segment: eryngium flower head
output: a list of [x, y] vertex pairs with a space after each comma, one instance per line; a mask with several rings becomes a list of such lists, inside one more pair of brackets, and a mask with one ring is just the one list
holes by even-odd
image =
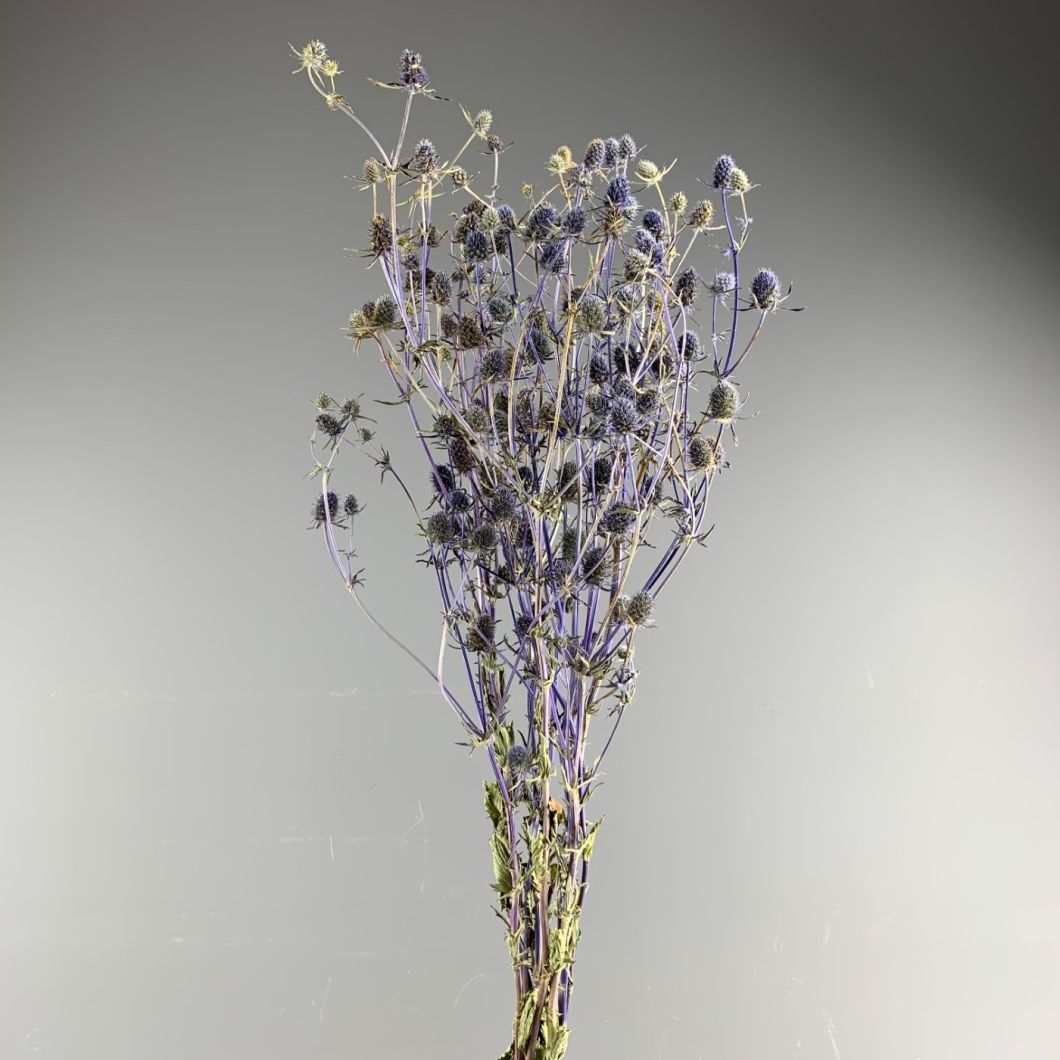
[[346, 515], [352, 517], [360, 513], [363, 509], [354, 494], [350, 494], [344, 499], [343, 510]]
[[452, 293], [451, 281], [445, 273], [436, 273], [430, 280], [427, 287], [427, 297], [429, 301], [437, 305], [445, 305], [449, 303]]
[[605, 195], [607, 200], [612, 204], [619, 207], [625, 206], [632, 201], [632, 192], [630, 182], [626, 176], [619, 174], [609, 182]]
[[689, 442], [689, 460], [693, 468], [701, 470], [708, 470], [717, 466], [724, 459], [724, 450], [715, 437], [696, 435]]
[[641, 220], [642, 226], [657, 240], [661, 240], [664, 230], [664, 219], [662, 215], [658, 210], [651, 209], [646, 211]]
[[563, 217], [561, 223], [563, 229], [567, 234], [575, 236], [579, 235], [584, 231], [587, 219], [585, 210], [579, 206], [572, 206]]
[[540, 268], [549, 273], [558, 273], [563, 271], [567, 262], [567, 247], [565, 241], [558, 241], [544, 244], [541, 249], [538, 260]]
[[637, 512], [628, 506], [620, 505], [614, 505], [601, 517], [600, 526], [605, 533], [620, 535], [624, 534], [630, 530], [637, 521]]
[[485, 381], [494, 381], [502, 379], [506, 379], [510, 376], [513, 356], [511, 351], [494, 347], [484, 352], [480, 362], [480, 376]]
[[364, 164], [363, 173], [364, 180], [369, 184], [374, 184], [380, 182], [383, 177], [383, 168], [381, 162], [373, 157], [366, 160]]
[[700, 279], [696, 270], [690, 267], [681, 273], [677, 278], [674, 284], [674, 293], [680, 303], [684, 306], [688, 307], [693, 305], [697, 296]]
[[492, 517], [499, 522], [506, 522], [517, 518], [521, 512], [521, 505], [515, 492], [508, 487], [502, 486], [497, 488], [489, 498], [488, 505]]
[[490, 523], [478, 523], [470, 530], [467, 541], [469, 548], [479, 552], [489, 552], [496, 548], [498, 537], [496, 528]]
[[694, 229], [701, 230], [706, 229], [710, 224], [714, 215], [714, 206], [712, 202], [708, 200], [700, 200], [692, 209], [689, 215], [689, 223]]
[[496, 631], [496, 620], [489, 615], [483, 614], [473, 619], [468, 628], [466, 643], [469, 650], [475, 652], [484, 652], [492, 650]]
[[410, 168], [417, 172], [425, 174], [435, 171], [439, 164], [440, 159], [437, 149], [431, 140], [424, 138], [417, 143], [413, 156], [410, 163]]
[[773, 270], [766, 268], [757, 271], [751, 281], [750, 290], [755, 303], [760, 309], [771, 309], [776, 306], [779, 286], [778, 278]]
[[599, 385], [608, 381], [610, 377], [609, 364], [606, 355], [599, 351], [592, 354], [589, 361], [589, 378], [592, 383]]
[[410, 87], [420, 87], [426, 84], [428, 80], [427, 73], [423, 65], [422, 55], [406, 48], [402, 53], [399, 62], [399, 71], [401, 83]]
[[518, 226], [517, 219], [513, 208], [508, 204], [502, 204], [497, 207], [497, 211], [500, 225], [504, 228], [511, 231], [515, 230]]
[[316, 526], [323, 525], [328, 519], [333, 520], [337, 517], [339, 505], [338, 495], [332, 491], [327, 491], [326, 500], [324, 495], [319, 496], [316, 500], [313, 511], [313, 516]]
[[541, 241], [547, 239], [554, 231], [558, 222], [558, 215], [554, 207], [547, 203], [543, 203], [531, 211], [526, 221], [526, 229], [527, 237], [532, 241]]
[[483, 136], [488, 133], [493, 121], [492, 113], [487, 109], [483, 109], [476, 114], [471, 125], [478, 135]]
[[581, 565], [581, 572], [586, 581], [595, 585], [602, 585], [606, 580], [608, 572], [607, 551], [602, 545], [591, 545], [584, 552]]
[[592, 170], [598, 169], [604, 164], [605, 150], [604, 141], [599, 138], [594, 138], [587, 146], [584, 158], [584, 164], [587, 169]]
[[506, 759], [506, 764], [511, 773], [518, 775], [527, 771], [530, 767], [531, 757], [527, 749], [521, 745], [514, 745], [509, 749]]
[[708, 413], [711, 419], [721, 423], [729, 423], [734, 418], [739, 406], [739, 393], [736, 387], [727, 380], [720, 380], [711, 391], [708, 401]]
[[604, 165], [607, 167], [612, 167], [619, 161], [620, 142], [615, 138], [610, 137], [605, 140], [604, 149]]
[[449, 506], [451, 510], [458, 513], [462, 513], [468, 511], [473, 505], [473, 500], [469, 493], [465, 490], [458, 487], [451, 492], [449, 498]]
[[638, 417], [634, 402], [627, 398], [617, 398], [612, 404], [609, 417], [609, 422], [611, 429], [618, 433], [629, 433], [635, 430], [638, 424]]
[[470, 262], [487, 260], [491, 252], [489, 241], [483, 232], [476, 230], [468, 232], [463, 245], [465, 258]]
[[444, 491], [450, 493], [456, 488], [456, 477], [452, 468], [445, 464], [441, 464], [434, 468], [431, 474], [431, 484], [436, 494], [442, 494], [444, 486]]
[[623, 272], [624, 279], [632, 282], [642, 279], [651, 266], [651, 260], [646, 254], [636, 249], [630, 249], [627, 253], [624, 261]]
[[397, 303], [391, 295], [384, 295], [376, 299], [372, 304], [371, 321], [375, 326], [386, 327], [396, 324], [399, 318], [399, 308]]
[[452, 467], [459, 473], [466, 474], [474, 470], [478, 465], [478, 461], [467, 439], [460, 434], [450, 440], [449, 447], [449, 456]]
[[595, 295], [588, 294], [583, 296], [577, 310], [577, 322], [583, 331], [588, 333], [597, 334], [605, 329], [607, 321], [607, 311], [606, 304], [603, 299]]
[[744, 193], [751, 189], [751, 182], [745, 171], [735, 166], [730, 176], [729, 184], [732, 190], [739, 193]]
[[692, 360], [700, 355], [702, 347], [698, 334], [692, 331], [687, 331], [679, 338], [677, 347], [678, 351], [683, 358], [687, 360]]
[[718, 157], [715, 163], [713, 171], [713, 187], [721, 189], [730, 187], [731, 178], [735, 165], [732, 156], [725, 154]]
[[369, 238], [370, 248], [376, 256], [383, 254], [391, 249], [391, 232], [389, 219], [384, 214], [375, 214], [370, 222], [369, 231]]
[[428, 541], [434, 544], [450, 544], [456, 539], [458, 532], [458, 526], [456, 520], [446, 512], [435, 512], [427, 520], [425, 526], [425, 535]]
[[688, 202], [687, 195], [681, 191], [677, 191], [672, 194], [669, 203], [669, 207], [676, 217], [682, 215], [687, 207]]
[[628, 602], [625, 608], [625, 613], [629, 622], [635, 625], [643, 625], [649, 622], [654, 612], [654, 600], [648, 592], [638, 592]]
[[315, 423], [318, 430], [330, 437], [337, 437], [343, 433], [344, 427], [338, 419], [331, 415], [326, 413], [322, 413], [316, 417]]
[[707, 285], [712, 294], [720, 296], [729, 293], [735, 289], [736, 281], [733, 273], [721, 271], [722, 272], [716, 272], [712, 280]]
[[487, 305], [490, 316], [493, 321], [501, 323], [507, 323], [514, 317], [514, 305], [509, 297], [502, 295], [496, 295], [489, 300]]
[[460, 316], [457, 335], [460, 347], [464, 349], [472, 349], [481, 346], [484, 341], [484, 336], [480, 322], [476, 313], [471, 313]]
[[636, 154], [637, 147], [635, 142], [631, 135], [626, 133], [619, 140], [618, 152], [619, 158], [624, 160], [629, 158]]

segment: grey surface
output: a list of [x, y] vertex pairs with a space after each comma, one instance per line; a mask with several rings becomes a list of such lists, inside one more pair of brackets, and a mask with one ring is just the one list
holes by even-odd
[[[491, 914], [480, 760], [468, 760], [440, 697], [353, 610], [308, 525], [310, 399], [319, 391], [389, 395], [381, 370], [340, 335], [346, 314], [378, 289], [342, 248], [361, 245], [368, 204], [342, 177], [359, 169], [366, 145], [290, 74], [285, 43], [320, 36], [344, 62], [344, 89], [375, 124], [396, 102], [359, 79], [389, 76], [402, 46], [422, 49], [438, 89], [497, 118], [512, 195], [558, 145], [630, 130], [690, 193], [717, 153], [728, 149], [758, 182], [750, 258], [796, 281], [802, 316], [779, 315], [743, 373], [755, 412], [712, 499], [717, 527], [709, 550], [691, 557], [640, 646], [640, 696], [612, 749], [573, 999], [571, 1059], [1050, 1060], [1060, 1054], [1057, 636], [1057, 416], [1055, 153], [1042, 111], [1053, 61], [1045, 7], [803, 5], [411, 5], [115, 3], [9, 4], [3, 11], [0, 306], [4, 482], [0, 814], [0, 1057], [120, 1060], [496, 1057], [510, 1027], [511, 986], [500, 926]], [[368, 501], [360, 547], [371, 602], [424, 653], [436, 646], [436, 599], [397, 495], [351, 459], [338, 483]], [[398, 463], [414, 466], [405, 422], [382, 410], [380, 428]]]

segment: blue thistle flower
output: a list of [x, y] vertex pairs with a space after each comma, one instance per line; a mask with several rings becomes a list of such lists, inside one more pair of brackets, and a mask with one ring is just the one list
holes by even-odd
[[540, 241], [548, 238], [554, 231], [557, 226], [558, 218], [556, 209], [548, 203], [543, 203], [534, 209], [527, 218], [526, 225], [527, 236], [532, 241]]
[[495, 348], [487, 350], [483, 355], [480, 364], [480, 374], [483, 380], [487, 381], [502, 380], [506, 379], [510, 376], [512, 364], [512, 353], [507, 350]]
[[516, 215], [513, 208], [508, 204], [501, 204], [497, 209], [498, 220], [501, 227], [510, 231], [514, 231], [518, 226]]
[[587, 220], [586, 211], [581, 206], [573, 206], [567, 211], [562, 220], [562, 227], [564, 231], [570, 235], [575, 236], [580, 235], [585, 229]]
[[617, 433], [623, 434], [633, 432], [638, 424], [638, 417], [634, 402], [628, 398], [619, 397], [612, 404], [609, 417], [610, 428]]
[[677, 347], [678, 351], [683, 358], [687, 360], [692, 360], [698, 357], [701, 352], [702, 347], [698, 334], [693, 331], [686, 331], [683, 335], [679, 337]]
[[619, 152], [620, 148], [619, 141], [615, 138], [607, 138], [604, 147], [604, 163], [605, 167], [613, 167], [619, 161]]
[[340, 421], [335, 417], [326, 413], [322, 413], [316, 417], [315, 423], [317, 429], [326, 435], [333, 438], [339, 436], [343, 433], [344, 428]]
[[630, 181], [625, 175], [618, 174], [609, 183], [605, 195], [607, 200], [612, 204], [619, 207], [625, 206], [631, 202], [632, 198]]
[[655, 240], [661, 240], [664, 232], [665, 223], [662, 214], [657, 210], [651, 209], [646, 211], [641, 220], [643, 227], [649, 231]]
[[635, 248], [642, 253], [650, 255], [656, 246], [656, 240], [652, 234], [645, 228], [641, 228], [636, 230], [633, 241]]
[[720, 296], [729, 293], [735, 289], [736, 282], [734, 274], [730, 272], [717, 272], [713, 278], [708, 284], [708, 288], [712, 294]]
[[750, 286], [751, 295], [758, 307], [762, 309], [772, 309], [777, 303], [777, 297], [779, 286], [779, 279], [773, 270], [766, 268], [757, 271], [752, 279]]
[[584, 158], [584, 164], [587, 170], [595, 170], [600, 168], [604, 164], [605, 156], [605, 148], [604, 141], [599, 138], [594, 138], [587, 146]]
[[425, 138], [418, 141], [409, 167], [417, 172], [426, 174], [435, 171], [438, 167], [440, 160], [439, 153], [431, 140]]
[[406, 48], [402, 53], [399, 62], [400, 82], [410, 87], [423, 87], [429, 80], [423, 64], [422, 55]]
[[696, 299], [700, 279], [696, 270], [690, 267], [679, 274], [674, 284], [674, 293], [680, 303], [684, 306], [688, 307], [693, 305]]
[[648, 592], [639, 592], [632, 597], [626, 605], [625, 612], [628, 619], [633, 625], [643, 625], [650, 620], [654, 612], [654, 600]]
[[[524, 773], [530, 769], [531, 757], [529, 752], [523, 745], [513, 745], [509, 750], [506, 757], [506, 764], [511, 773], [516, 775]], [[517, 631], [520, 624], [518, 619], [530, 619], [530, 616], [520, 615], [516, 621]], [[528, 627], [524, 627], [521, 632], [524, 637]]]
[[455, 473], [452, 468], [445, 464], [440, 464], [431, 472], [431, 484], [436, 494], [442, 495], [443, 487], [446, 492], [451, 493], [456, 487], [456, 478]]
[[496, 295], [489, 299], [487, 306], [491, 319], [499, 323], [507, 323], [514, 317], [514, 305], [509, 297], [501, 295]]
[[567, 260], [567, 246], [565, 241], [545, 243], [540, 250], [538, 261], [540, 268], [549, 273], [559, 273], [565, 269]]
[[713, 186], [720, 189], [727, 188], [730, 184], [735, 165], [733, 158], [729, 155], [723, 154], [716, 160], [713, 171]]
[[461, 513], [467, 512], [471, 509], [473, 502], [471, 497], [466, 490], [458, 487], [450, 493], [449, 502], [450, 507], [454, 512]]
[[446, 512], [435, 512], [427, 519], [425, 527], [425, 535], [430, 542], [436, 544], [448, 544], [454, 541], [458, 533], [458, 526], [455, 520]]
[[337, 517], [339, 505], [339, 497], [334, 491], [328, 491], [326, 495], [326, 503], [323, 495], [317, 497], [313, 511], [313, 518], [317, 526], [324, 524], [328, 519], [333, 520]]
[[363, 509], [359, 503], [355, 495], [349, 493], [344, 500], [343, 509], [344, 513], [351, 518], [360, 513]]
[[636, 143], [630, 134], [626, 133], [620, 138], [619, 143], [618, 154], [620, 159], [626, 160], [635, 155], [637, 150]]
[[477, 230], [472, 230], [467, 233], [464, 243], [464, 253], [467, 261], [482, 261], [488, 258], [491, 253], [490, 243], [485, 234]]
[[606, 356], [600, 352], [595, 352], [590, 356], [588, 372], [590, 381], [595, 384], [600, 385], [607, 382], [610, 377], [609, 364]]

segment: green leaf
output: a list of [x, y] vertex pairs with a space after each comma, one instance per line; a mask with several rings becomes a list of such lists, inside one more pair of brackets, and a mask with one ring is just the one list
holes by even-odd
[[507, 842], [502, 833], [498, 830], [491, 835], [490, 842], [495, 880], [494, 888], [500, 896], [510, 896], [515, 888], [509, 863], [510, 854]]
[[484, 802], [486, 811], [489, 816], [494, 828], [497, 829], [505, 815], [503, 798], [501, 794], [499, 784], [495, 781], [486, 781], [484, 785]]
[[519, 1020], [518, 1033], [520, 1047], [524, 1046], [528, 1040], [536, 1005], [537, 996], [537, 991], [531, 991], [524, 1001]]

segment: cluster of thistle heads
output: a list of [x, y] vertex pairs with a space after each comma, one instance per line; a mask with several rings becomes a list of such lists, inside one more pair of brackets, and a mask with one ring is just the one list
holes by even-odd
[[[363, 253], [378, 267], [385, 290], [351, 314], [346, 329], [355, 343], [377, 346], [429, 460], [428, 495], [418, 515], [426, 562], [436, 569], [447, 618], [462, 652], [520, 664], [543, 637], [553, 646], [556, 662], [599, 664], [652, 619], [656, 596], [691, 543], [701, 541], [711, 480], [728, 465], [722, 433], [731, 433], [744, 401], [734, 377], [766, 320], [788, 297], [771, 268], [743, 269], [741, 255], [751, 226], [745, 199], [755, 185], [728, 154], [718, 157], [696, 198], [663, 189], [671, 168], [650, 160], [631, 135], [591, 138], [578, 156], [566, 145], [550, 155], [539, 183], [524, 183], [515, 198], [500, 196], [499, 157], [511, 147], [494, 133], [492, 113], [463, 111], [469, 130], [464, 146], [448, 157], [429, 138], [405, 145], [387, 152], [370, 132], [377, 152], [365, 162], [361, 185], [374, 202]], [[341, 406], [321, 395], [316, 426], [330, 445], [371, 440], [356, 403]], [[294, 52], [327, 104], [361, 122], [333, 82], [339, 69], [318, 41]], [[395, 81], [375, 84], [406, 93], [406, 108], [419, 95], [435, 98], [421, 55], [405, 51]], [[328, 524], [360, 511], [355, 498], [324, 492], [316, 504], [315, 522]], [[665, 526], [654, 565], [640, 572], [633, 558]], [[701, 273], [692, 260], [693, 248], [718, 255], [720, 268]], [[745, 314], [751, 335], [738, 335]]]

